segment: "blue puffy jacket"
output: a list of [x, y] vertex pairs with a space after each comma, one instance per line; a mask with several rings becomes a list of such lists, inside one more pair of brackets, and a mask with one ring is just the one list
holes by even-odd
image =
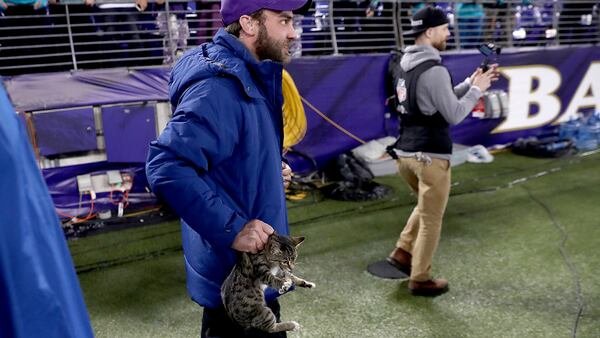
[[[213, 308], [221, 305], [220, 286], [236, 262], [236, 252], [230, 248], [235, 236], [250, 219], [259, 219], [269, 224], [280, 234], [289, 234], [282, 175], [282, 158], [281, 153], [283, 137], [282, 114], [282, 64], [270, 61], [259, 62], [239, 40], [222, 29], [215, 35], [214, 42], [205, 44], [185, 54], [174, 67], [170, 83], [170, 100], [175, 109], [173, 117], [157, 140], [151, 143], [146, 169], [148, 180], [155, 194], [168, 203], [182, 219], [182, 236], [187, 276], [187, 288], [193, 300], [203, 306]], [[274, 291], [267, 292], [267, 298], [273, 297]]]
[[92, 338], [93, 334], [88, 315], [70, 253], [49, 192], [37, 165], [27, 134], [11, 105], [4, 89], [0, 78], [0, 151], [0, 236], [0, 337], [5, 338], [37, 337], [52, 338]]

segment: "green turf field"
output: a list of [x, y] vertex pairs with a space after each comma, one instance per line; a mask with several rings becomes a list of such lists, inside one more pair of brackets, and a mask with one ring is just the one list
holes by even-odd
[[[464, 164], [453, 169], [453, 188], [446, 215], [442, 237], [434, 263], [434, 275], [450, 279], [450, 292], [436, 298], [419, 298], [408, 294], [406, 281], [381, 280], [369, 275], [365, 269], [368, 264], [385, 257], [391, 250], [415, 200], [398, 176], [385, 177], [377, 180], [394, 188], [394, 195], [384, 201], [366, 202], [337, 202], [312, 195], [302, 201], [288, 204], [292, 233], [308, 237], [301, 247], [296, 274], [318, 284], [315, 290], [299, 290], [281, 298], [283, 319], [297, 320], [304, 328], [298, 333], [290, 333], [288, 337], [572, 337], [576, 329], [577, 337], [600, 337], [600, 153], [564, 159], [533, 159], [502, 152], [492, 164]], [[185, 288], [185, 279], [178, 222], [173, 222], [112, 232], [71, 241], [70, 246], [79, 275], [95, 334], [100, 337], [198, 337], [202, 309], [188, 298]]]

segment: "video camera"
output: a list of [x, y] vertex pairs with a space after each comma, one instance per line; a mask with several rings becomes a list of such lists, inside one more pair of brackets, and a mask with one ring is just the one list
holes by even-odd
[[486, 44], [482, 44], [479, 48], [480, 53], [484, 54], [484, 58], [480, 66], [484, 73], [489, 70], [489, 64], [496, 63], [498, 56], [501, 52], [501, 48], [493, 43], [488, 43]]

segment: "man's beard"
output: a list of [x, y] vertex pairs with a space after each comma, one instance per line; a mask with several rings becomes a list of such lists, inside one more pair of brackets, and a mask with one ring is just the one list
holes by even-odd
[[446, 49], [447, 44], [446, 40], [443, 40], [433, 43], [432, 44], [433, 47], [440, 51], [445, 51]]
[[255, 44], [255, 49], [259, 60], [271, 60], [283, 63], [289, 63], [291, 58], [289, 54], [283, 51], [286, 46], [288, 51], [290, 46], [290, 41], [277, 42], [268, 35], [266, 28], [263, 24], [260, 24], [259, 29], [257, 40]]

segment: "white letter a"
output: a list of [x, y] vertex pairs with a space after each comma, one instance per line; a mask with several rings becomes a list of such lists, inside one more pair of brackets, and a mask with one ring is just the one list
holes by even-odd
[[560, 123], [567, 121], [571, 118], [576, 116], [578, 112], [581, 108], [586, 108], [595, 107], [595, 111], [600, 111], [600, 62], [593, 62], [579, 85], [568, 107], [565, 112], [557, 122]]

